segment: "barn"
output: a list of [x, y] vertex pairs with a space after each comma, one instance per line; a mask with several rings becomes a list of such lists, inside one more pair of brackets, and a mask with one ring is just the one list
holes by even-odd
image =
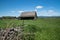
[[32, 19], [36, 19], [37, 17], [37, 13], [34, 11], [30, 12], [22, 12], [19, 18], [19, 19], [23, 20], [27, 19], [26, 20]]

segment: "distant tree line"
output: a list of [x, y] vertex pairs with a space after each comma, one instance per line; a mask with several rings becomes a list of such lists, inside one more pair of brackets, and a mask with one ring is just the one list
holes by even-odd
[[17, 17], [11, 16], [4, 16], [0, 17], [0, 19], [17, 19]]

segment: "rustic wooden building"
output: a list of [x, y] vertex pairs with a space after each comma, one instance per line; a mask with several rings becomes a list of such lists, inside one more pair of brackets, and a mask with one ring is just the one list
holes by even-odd
[[26, 20], [32, 19], [36, 19], [37, 17], [37, 13], [34, 11], [30, 12], [22, 12], [19, 18], [19, 19], [23, 20], [27, 19]]

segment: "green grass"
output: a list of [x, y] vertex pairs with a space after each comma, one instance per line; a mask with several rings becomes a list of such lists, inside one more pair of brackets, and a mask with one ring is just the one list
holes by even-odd
[[[30, 32], [31, 33], [35, 33], [34, 38], [34, 40], [60, 40], [60, 18], [39, 18], [36, 20], [24, 20], [24, 32], [26, 33]], [[4, 20], [0, 20], [0, 28], [5, 28], [3, 29], [11, 27], [16, 27], [21, 26], [23, 21], [21, 20], [11, 20], [8, 19]]]

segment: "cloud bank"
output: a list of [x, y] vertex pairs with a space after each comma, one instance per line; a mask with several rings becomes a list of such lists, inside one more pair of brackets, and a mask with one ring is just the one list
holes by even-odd
[[43, 10], [38, 13], [40, 16], [59, 16], [59, 13], [57, 11], [53, 10]]

